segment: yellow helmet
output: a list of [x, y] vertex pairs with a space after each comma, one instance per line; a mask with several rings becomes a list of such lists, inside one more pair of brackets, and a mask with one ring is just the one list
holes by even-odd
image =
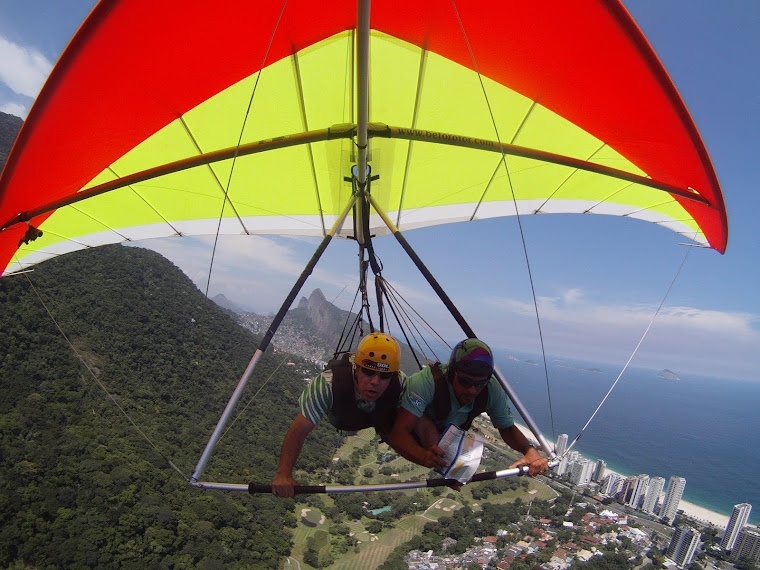
[[362, 367], [381, 372], [397, 372], [400, 367], [400, 345], [394, 338], [386, 334], [380, 333], [371, 333], [363, 338], [360, 342], [357, 349], [354, 360], [355, 364]]

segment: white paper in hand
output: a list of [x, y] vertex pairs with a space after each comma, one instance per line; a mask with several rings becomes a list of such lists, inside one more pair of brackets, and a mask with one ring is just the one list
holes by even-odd
[[439, 471], [442, 476], [456, 480], [461, 483], [467, 483], [475, 473], [481, 461], [484, 441], [482, 437], [463, 430], [454, 425], [450, 424], [439, 440], [438, 445], [445, 453], [444, 458], [447, 463], [447, 467], [443, 472]]

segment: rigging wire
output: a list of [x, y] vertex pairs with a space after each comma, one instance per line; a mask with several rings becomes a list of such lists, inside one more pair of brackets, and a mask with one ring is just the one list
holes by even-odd
[[123, 407], [119, 403], [78, 351], [52, 313], [45, 302], [40, 293], [30, 278], [27, 271], [25, 277], [34, 293], [45, 311], [73, 353], [107, 397], [116, 407], [131, 425], [166, 463], [188, 483], [190, 478], [165, 454], [161, 451], [148, 435], [142, 430]]
[[229, 424], [224, 431], [217, 442], [221, 441], [229, 432], [235, 423], [244, 415], [248, 408], [256, 399], [259, 394], [267, 385], [277, 372], [289, 358], [286, 354], [275, 368], [252, 396], [243, 408], [239, 411], [235, 417]]
[[652, 316], [646, 328], [628, 359], [609, 389], [599, 404], [578, 434], [568, 446], [563, 455], [567, 455], [572, 448], [580, 438], [588, 426], [594, 418], [615, 388], [635, 356], [661, 310], [681, 272], [692, 248], [691, 244], [689, 244], [681, 262], [666, 291], [656, 310]]
[[[407, 345], [411, 347], [412, 345], [407, 334], [407, 332], [402, 325], [399, 316], [391, 302], [388, 307], [393, 315], [405, 339]], [[382, 276], [378, 275], [375, 280], [378, 291], [378, 295], [384, 294], [389, 301], [390, 301], [385, 288], [385, 280]], [[412, 349], [412, 355], [420, 371], [423, 367], [418, 358], [416, 352]], [[385, 305], [383, 305], [383, 311], [385, 311]]]
[[[347, 328], [351, 335], [353, 335], [353, 331], [356, 325], [356, 317], [349, 329], [348, 324], [350, 322], [357, 299], [360, 293], [360, 289], [358, 287], [350, 307], [342, 330], [337, 343], [336, 344], [336, 349], [333, 354], [333, 359], [337, 358], [338, 354], [350, 350], [352, 341], [346, 345], [345, 342], [348, 338], [346, 334]], [[345, 346], [349, 347], [345, 351], [341, 349]]]
[[[422, 324], [424, 324], [424, 328], [434, 336], [444, 346], [450, 351], [452, 347], [443, 338], [393, 287], [386, 279], [385, 284], [390, 291], [387, 297], [392, 305], [396, 307], [406, 323], [409, 330], [414, 329], [415, 333], [413, 337], [418, 350], [425, 358], [429, 362], [434, 362], [440, 360], [427, 340], [425, 335], [420, 329]], [[402, 301], [415, 314], [416, 318], [415, 320], [408, 310], [402, 305]], [[427, 348], [427, 352], [422, 346], [423, 342]], [[432, 359], [427, 355], [432, 355]]]
[[[502, 150], [501, 161], [504, 167], [514, 207], [525, 259], [536, 318], [537, 325], [547, 389], [548, 402], [553, 442], [556, 441], [556, 433], [546, 352], [545, 345], [534, 280], [529, 257], [525, 235], [509, 168], [504, 150]], [[456, 4], [456, 0], [451, 0], [452, 5], [477, 75], [498, 143], [501, 147], [501, 139], [495, 117], [477, 61], [462, 20]]]
[[[391, 283], [386, 280], [386, 284], [393, 294], [392, 297], [400, 300], [412, 311], [417, 318], [418, 322], [422, 322], [429, 331], [434, 334], [434, 335], [442, 345], [446, 346], [450, 351], [452, 348], [448, 343], [435, 329], [398, 291]], [[403, 311], [408, 314], [408, 309]], [[434, 350], [430, 350], [435, 354]]]
[[[367, 293], [367, 282], [366, 273], [369, 262], [364, 259], [365, 246], [360, 244], [360, 279], [359, 288], [361, 293], [362, 303], [359, 315], [366, 315], [367, 320], [370, 332], [374, 332], [375, 329], [370, 309], [369, 299]], [[363, 321], [359, 319], [360, 327]]]
[[225, 208], [229, 198], [228, 197], [232, 178], [235, 168], [238, 155], [246, 125], [252, 106], [254, 96], [276, 33], [285, 10], [288, 0], [284, 0], [281, 10], [278, 16], [273, 29], [258, 72], [251, 93], [248, 104], [242, 123], [234, 155], [232, 161], [226, 186], [224, 192], [224, 196], [218, 221], [210, 261], [205, 292], [205, 296], [208, 297], [213, 266], [220, 233], [221, 224], [223, 219]]

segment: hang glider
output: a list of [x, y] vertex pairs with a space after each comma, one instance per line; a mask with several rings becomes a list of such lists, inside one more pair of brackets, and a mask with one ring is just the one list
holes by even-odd
[[[337, 0], [326, 6], [304, 0], [229, 1], [212, 7], [196, 0], [101, 0], [65, 51], [31, 111], [0, 177], [0, 264], [4, 274], [22, 271], [45, 259], [79, 249], [117, 242], [186, 235], [277, 234], [321, 236], [323, 241], [284, 302], [232, 396], [189, 481], [195, 487], [254, 491], [246, 485], [204, 482], [199, 479], [252, 372], [301, 287], [332, 237], [352, 238], [371, 253], [371, 236], [394, 234], [468, 337], [477, 336], [401, 235], [401, 230], [502, 216], [554, 213], [603, 214], [642, 219], [665, 227], [694, 242], [724, 253], [728, 234], [725, 206], [716, 174], [690, 115], [655, 54], [619, 0], [583, 0], [546, 5], [530, 2], [417, 0], [401, 4], [387, 0]], [[502, 374], [495, 374], [515, 407], [552, 461], [557, 457]], [[488, 478], [520, 473], [516, 469], [482, 475]], [[318, 492], [345, 492], [341, 487]]]
[[[328, 6], [304, 0], [231, 0], [214, 6], [194, 0], [104, 0], [98, 4], [63, 54], [32, 109], [0, 178], [0, 265], [5, 273], [23, 270], [46, 258], [102, 244], [170, 236], [213, 234], [267, 234], [326, 235], [352, 196], [351, 169], [363, 154], [373, 176], [372, 196], [400, 230], [514, 214], [559, 213], [607, 214], [642, 219], [678, 232], [688, 239], [724, 252], [727, 241], [727, 218], [719, 183], [693, 121], [662, 65], [620, 2], [595, 0], [545, 4], [531, 2], [418, 0], [402, 3], [374, 0], [369, 19], [365, 132], [360, 126], [357, 7], [354, 0], [337, 0]], [[390, 232], [380, 216], [372, 212], [368, 228], [375, 236]], [[352, 237], [355, 229], [347, 222], [335, 231], [336, 237]]]

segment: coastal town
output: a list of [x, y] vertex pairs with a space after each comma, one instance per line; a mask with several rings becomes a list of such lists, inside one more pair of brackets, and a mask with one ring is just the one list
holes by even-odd
[[[736, 505], [731, 517], [723, 517], [682, 500], [687, 481], [678, 475], [665, 480], [643, 474], [626, 477], [608, 469], [604, 461], [592, 461], [564, 448], [567, 436], [559, 435], [556, 448], [562, 460], [547, 474], [535, 477], [507, 477], [465, 485], [459, 490], [438, 486], [413, 493], [368, 493], [360, 503], [343, 492], [330, 499], [302, 498], [301, 524], [308, 528], [292, 554], [293, 565], [297, 560], [315, 568], [354, 568], [375, 567], [384, 570], [425, 570], [493, 568], [516, 570], [568, 570], [582, 568], [629, 569], [755, 570], [760, 557], [760, 530], [748, 524], [752, 507], [748, 504]], [[375, 438], [359, 433], [349, 448], [334, 457], [331, 472], [338, 473], [347, 468], [361, 473], [362, 483], [416, 481], [425, 476]], [[479, 417], [472, 428], [483, 438], [483, 470], [510, 463], [517, 457], [501, 442], [489, 422]], [[402, 529], [407, 538], [398, 537]]]
[[[453, 542], [444, 545], [443, 552], [412, 550], [403, 559], [409, 569], [430, 570], [445, 568], [480, 568], [564, 570], [591, 562], [598, 557], [608, 557], [605, 568], [637, 568], [650, 565], [654, 568], [746, 569], [756, 567], [760, 561], [760, 529], [747, 524], [752, 506], [746, 503], [736, 505], [725, 527], [710, 521], [691, 516], [680, 507], [686, 479], [672, 475], [666, 486], [663, 478], [644, 475], [625, 477], [607, 470], [604, 461], [591, 462], [575, 451], [565, 455], [546, 483], [573, 498], [569, 509], [543, 517], [532, 516], [529, 509], [522, 521], [513, 523], [491, 535], [476, 537], [474, 546], [459, 554], [447, 552]], [[568, 437], [560, 434], [556, 450], [563, 453]]]

